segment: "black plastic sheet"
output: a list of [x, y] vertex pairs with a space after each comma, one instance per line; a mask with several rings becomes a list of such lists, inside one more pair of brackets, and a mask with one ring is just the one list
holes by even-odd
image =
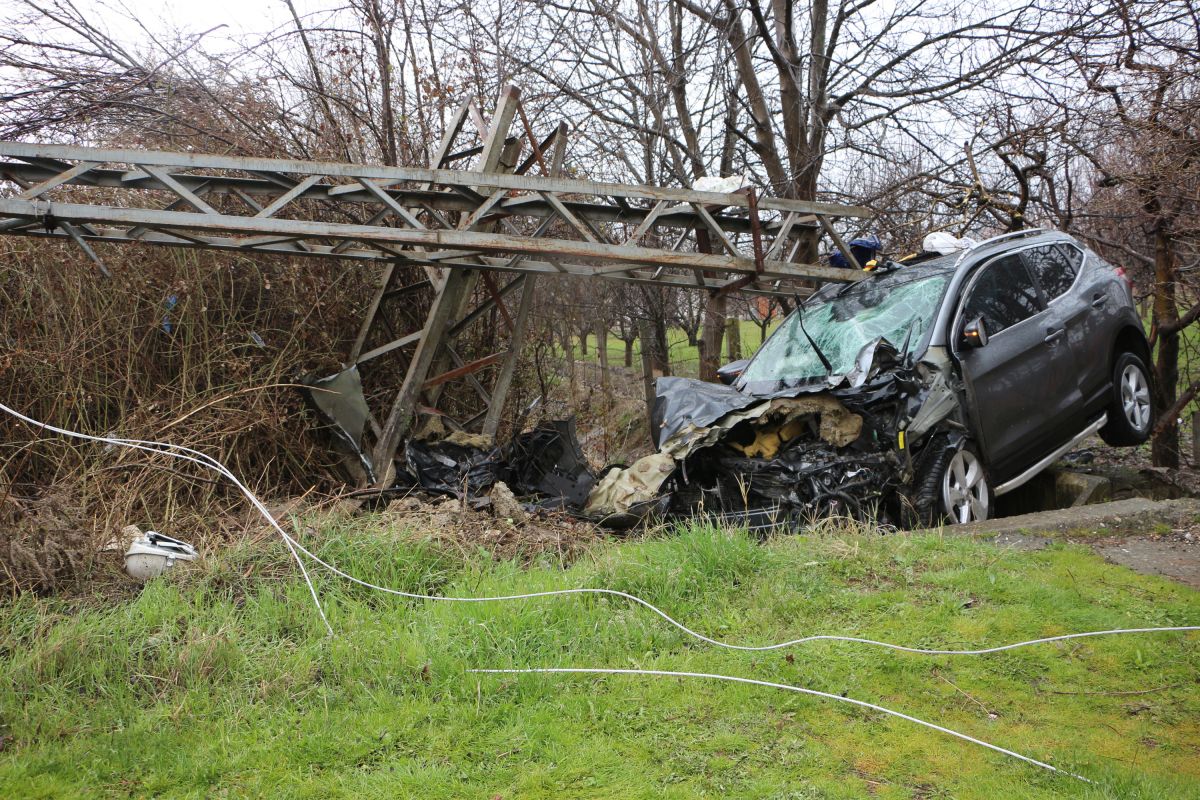
[[445, 441], [437, 442], [410, 440], [405, 449], [406, 466], [421, 487], [429, 492], [462, 498], [481, 495], [504, 477], [505, 463], [500, 448], [484, 449]]
[[587, 464], [576, 435], [574, 419], [549, 422], [514, 437], [506, 449], [507, 473], [506, 482], [517, 495], [539, 495], [547, 503], [561, 508], [578, 509], [584, 505], [596, 481], [596, 476]]

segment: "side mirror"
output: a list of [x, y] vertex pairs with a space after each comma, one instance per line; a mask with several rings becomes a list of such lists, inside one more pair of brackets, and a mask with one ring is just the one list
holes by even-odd
[[720, 382], [726, 385], [731, 385], [735, 382], [745, 369], [749, 363], [749, 359], [742, 359], [725, 365], [717, 370], [717, 375]]
[[964, 326], [961, 338], [961, 343], [965, 346], [978, 348], [986, 346], [988, 342], [988, 336], [984, 322], [983, 317], [977, 317]]

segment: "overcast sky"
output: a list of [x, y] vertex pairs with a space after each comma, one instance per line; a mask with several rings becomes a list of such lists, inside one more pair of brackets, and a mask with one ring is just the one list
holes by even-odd
[[[151, 29], [165, 31], [176, 29], [191, 32], [200, 32], [222, 24], [229, 27], [214, 34], [220, 36], [236, 36], [247, 33], [264, 33], [287, 21], [291, 17], [283, 0], [164, 0], [102, 0], [113, 8], [125, 8]], [[296, 0], [297, 9], [302, 13], [333, 3], [321, 3], [317, 0]], [[125, 24], [118, 15], [111, 15], [115, 26]], [[91, 4], [104, 11], [103, 4], [96, 2]], [[82, 0], [81, 6], [90, 5], [86, 0]]]
[[[198, 33], [223, 25], [228, 27], [210, 34], [206, 41], [209, 48], [224, 39], [241, 37], [247, 34], [262, 34], [290, 21], [290, 14], [283, 0], [75, 0], [79, 9], [92, 12], [97, 20], [102, 22], [114, 37], [132, 45], [145, 39], [135, 19], [157, 34], [165, 35], [175, 31]], [[337, 0], [295, 0], [297, 10], [304, 15], [344, 4]], [[24, 7], [22, 0], [0, 0], [0, 8], [6, 12], [18, 11]]]

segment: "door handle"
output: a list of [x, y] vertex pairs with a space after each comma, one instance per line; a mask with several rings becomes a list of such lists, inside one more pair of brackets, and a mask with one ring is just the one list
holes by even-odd
[[1056, 342], [1065, 335], [1065, 328], [1058, 328], [1056, 329], [1049, 329], [1046, 336], [1044, 338], [1044, 342], [1051, 344]]
[[1102, 308], [1106, 303], [1108, 298], [1108, 294], [1101, 294], [1097, 293], [1094, 297], [1091, 304], [1095, 308]]

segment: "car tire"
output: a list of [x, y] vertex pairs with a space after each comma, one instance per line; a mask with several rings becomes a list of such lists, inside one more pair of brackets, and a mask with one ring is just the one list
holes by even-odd
[[957, 524], [988, 519], [993, 512], [994, 500], [987, 471], [974, 443], [964, 440], [958, 447], [950, 444], [945, 436], [938, 436], [928, 444], [916, 468], [913, 488], [905, 508], [904, 520], [908, 528], [933, 527], [942, 524]]
[[1107, 412], [1108, 420], [1099, 432], [1104, 442], [1112, 446], [1132, 446], [1141, 444], [1149, 438], [1154, 419], [1153, 396], [1147, 367], [1139, 356], [1130, 352], [1124, 352], [1114, 361], [1110, 401]]

